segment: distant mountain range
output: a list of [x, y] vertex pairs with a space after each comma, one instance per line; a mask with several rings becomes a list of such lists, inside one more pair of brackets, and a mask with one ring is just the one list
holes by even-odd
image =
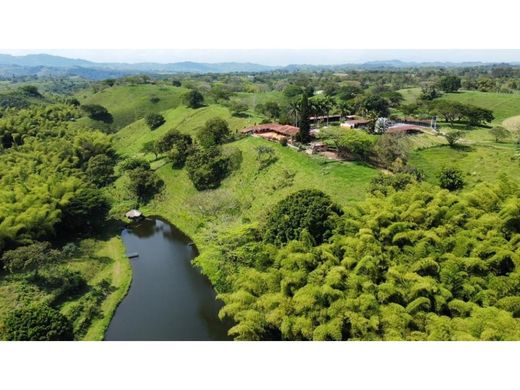
[[[324, 65], [314, 65], [296, 64], [284, 66], [270, 66], [251, 63], [232, 62], [216, 63], [187, 62], [165, 63], [102, 63], [45, 54], [34, 54], [22, 56], [14, 56], [0, 53], [0, 76], [21, 76], [25, 75], [50, 76], [78, 76], [90, 79], [102, 79], [142, 73], [152, 74], [205, 73], [264, 72], [277, 70], [290, 72], [304, 70], [334, 70], [373, 69], [385, 69], [437, 67], [468, 67], [494, 65], [490, 63], [478, 62], [464, 62], [460, 63], [446, 62], [404, 62], [399, 60], [379, 61], [372, 61], [358, 64]], [[520, 63], [511, 63], [506, 65], [518, 66]]]

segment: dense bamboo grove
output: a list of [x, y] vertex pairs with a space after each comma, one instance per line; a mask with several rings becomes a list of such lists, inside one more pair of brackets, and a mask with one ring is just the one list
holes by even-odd
[[7, 113], [0, 121], [0, 132], [3, 139], [13, 139], [12, 144], [5, 144], [0, 154], [0, 251], [36, 240], [52, 238], [64, 210], [74, 197], [78, 195], [82, 189], [93, 186], [84, 172], [90, 159], [97, 155], [114, 156], [110, 144], [110, 139], [104, 134], [92, 129], [74, 128], [70, 126], [77, 111], [73, 106], [58, 104], [42, 107], [35, 107]]
[[313, 246], [311, 241], [302, 238], [277, 247], [262, 240], [266, 226], [254, 226], [224, 235], [219, 244], [226, 243], [210, 254], [218, 263], [219, 272], [212, 275], [222, 292], [221, 297], [226, 303], [220, 315], [232, 317], [236, 323], [231, 332], [237, 339], [340, 340], [515, 340], [520, 338], [520, 272], [520, 201], [517, 187], [504, 179], [494, 185], [481, 185], [463, 196], [425, 184], [412, 184], [402, 191], [389, 190], [389, 196], [374, 195], [355, 206], [349, 207], [337, 223], [333, 236], [321, 245]]

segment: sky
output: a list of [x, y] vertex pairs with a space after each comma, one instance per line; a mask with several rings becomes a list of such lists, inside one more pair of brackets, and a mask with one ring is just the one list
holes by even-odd
[[167, 63], [189, 61], [214, 63], [219, 62], [247, 62], [268, 65], [284, 66], [290, 64], [308, 64], [321, 65], [355, 63], [383, 60], [398, 60], [410, 62], [429, 62], [433, 61], [450, 62], [466, 62], [470, 61], [489, 62], [520, 62], [520, 50], [493, 49], [489, 50], [420, 50], [386, 49], [382, 50], [342, 49], [305, 49], [301, 50], [281, 49], [232, 50], [216, 49], [181, 50], [167, 49], [163, 50], [155, 49], [112, 50], [106, 49], [99, 50], [89, 49], [47, 49], [4, 50], [0, 49], [0, 53], [18, 55], [42, 53], [57, 55], [72, 58], [79, 58], [97, 62], [123, 62], [127, 63], [148, 62]]

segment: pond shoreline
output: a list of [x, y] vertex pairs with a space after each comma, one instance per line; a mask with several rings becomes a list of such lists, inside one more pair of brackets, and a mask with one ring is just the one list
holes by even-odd
[[127, 253], [137, 253], [138, 257], [126, 260], [131, 264], [133, 278], [125, 294], [121, 299], [105, 332], [104, 340], [110, 341], [123, 340], [229, 340], [227, 333], [229, 327], [218, 318], [218, 312], [222, 306], [211, 283], [191, 261], [200, 254], [195, 242], [185, 233], [160, 215], [150, 215], [142, 221], [125, 224], [126, 228], [122, 230], [121, 237]]

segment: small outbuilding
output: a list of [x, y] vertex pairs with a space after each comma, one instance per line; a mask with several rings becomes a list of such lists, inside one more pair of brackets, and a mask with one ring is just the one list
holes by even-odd
[[133, 209], [129, 211], [124, 215], [129, 219], [132, 220], [139, 220], [143, 218], [143, 214], [139, 210]]

